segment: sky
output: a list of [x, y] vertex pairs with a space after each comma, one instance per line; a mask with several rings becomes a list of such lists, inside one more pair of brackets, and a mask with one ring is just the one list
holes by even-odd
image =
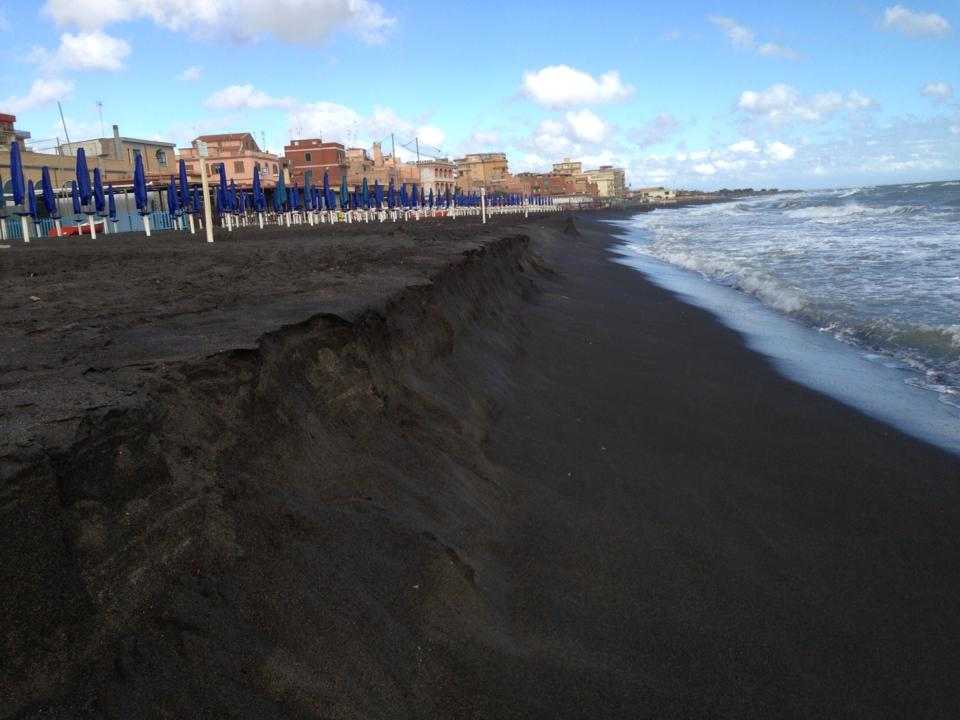
[[956, 179], [960, 176], [960, 5], [954, 0], [903, 4], [846, 0], [775, 3], [743, 0], [647, 4], [634, 1], [437, 3], [343, 0], [0, 0], [0, 111], [17, 114], [17, 127], [31, 132], [37, 147], [52, 147], [64, 137], [56, 102], [61, 100], [71, 140], [109, 135], [115, 123], [123, 135], [169, 140], [183, 146], [202, 133], [251, 131], [263, 147], [279, 153], [290, 139], [316, 137], [361, 147], [379, 139], [411, 158], [418, 138], [423, 155], [456, 157], [466, 152], [505, 151], [512, 171], [542, 171], [566, 157], [582, 160], [586, 168], [608, 163], [624, 167], [631, 186], [812, 188]]

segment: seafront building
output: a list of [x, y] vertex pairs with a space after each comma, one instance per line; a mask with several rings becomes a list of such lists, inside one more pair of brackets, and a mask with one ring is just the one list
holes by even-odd
[[348, 167], [345, 148], [341, 143], [324, 141], [318, 138], [295, 139], [284, 147], [284, 157], [290, 169], [291, 180], [299, 186], [303, 186], [306, 173], [311, 173], [313, 183], [318, 185], [322, 182], [323, 174], [327, 172], [332, 185], [339, 185], [341, 178], [347, 175]]
[[[277, 155], [263, 151], [250, 132], [228, 133], [204, 135], [198, 136], [194, 141], [207, 143], [208, 155], [205, 161], [207, 174], [215, 183], [219, 173], [219, 165], [223, 165], [228, 183], [235, 182], [237, 186], [249, 188], [252, 184], [255, 167], [259, 167], [262, 186], [266, 188], [275, 187], [280, 173], [285, 172], [284, 163]], [[188, 173], [199, 174], [199, 164], [200, 160], [196, 146], [180, 149], [180, 155], [185, 161]]]
[[621, 168], [614, 167], [606, 165], [594, 170], [587, 170], [582, 173], [590, 182], [596, 183], [598, 191], [598, 197], [603, 198], [624, 198], [626, 189], [625, 178], [625, 171]]
[[488, 189], [502, 182], [509, 174], [507, 156], [502, 152], [468, 154], [463, 157], [454, 160], [456, 171], [455, 179], [456, 185], [466, 192], [472, 192], [484, 187]]
[[78, 148], [83, 147], [87, 155], [90, 168], [99, 168], [105, 184], [125, 185], [132, 182], [135, 154], [140, 153], [143, 160], [147, 182], [166, 182], [169, 175], [175, 171], [175, 144], [171, 142], [133, 138], [120, 135], [118, 126], [113, 125], [113, 136], [59, 144], [50, 152], [37, 152], [29, 148], [26, 141], [30, 139], [32, 133], [15, 128], [16, 117], [11, 114], [0, 114], [0, 176], [3, 176], [8, 203], [11, 197], [10, 176], [10, 146], [15, 141], [20, 147], [25, 181], [40, 182], [44, 165], [49, 167], [53, 186], [62, 190], [68, 189], [70, 181], [75, 179], [76, 153]]

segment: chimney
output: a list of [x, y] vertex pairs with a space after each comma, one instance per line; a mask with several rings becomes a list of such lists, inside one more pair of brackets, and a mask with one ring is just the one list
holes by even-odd
[[121, 145], [119, 132], [118, 125], [114, 124], [112, 127], [113, 131], [113, 155], [115, 159], [120, 160], [121, 158]]

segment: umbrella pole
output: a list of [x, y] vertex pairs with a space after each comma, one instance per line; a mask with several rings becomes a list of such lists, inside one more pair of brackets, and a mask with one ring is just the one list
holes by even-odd
[[24, 243], [30, 243], [29, 225], [26, 215], [21, 215], [21, 223], [23, 238]]
[[258, 215], [259, 223], [259, 227], [262, 231], [264, 228], [264, 224], [263, 213], [259, 211]]
[[149, 215], [143, 215], [143, 220], [145, 231], [146, 237], [151, 237], [150, 222]]
[[62, 231], [61, 220], [59, 219], [55, 219], [55, 225], [57, 237], [63, 236], [62, 235]]
[[95, 223], [92, 215], [88, 215], [88, 219], [90, 228], [91, 239], [96, 239], [96, 232]]
[[188, 215], [189, 226], [191, 235], [195, 234], [195, 226], [194, 219], [192, 214]]

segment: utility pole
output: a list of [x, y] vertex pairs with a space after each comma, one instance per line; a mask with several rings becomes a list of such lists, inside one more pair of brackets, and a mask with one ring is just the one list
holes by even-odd
[[206, 170], [206, 160], [209, 154], [208, 148], [206, 143], [201, 141], [194, 141], [200, 166], [203, 199], [204, 213], [204, 226], [206, 237], [207, 243], [214, 243], [213, 234], [212, 212], [209, 194], [209, 185]]
[[66, 139], [66, 143], [69, 148], [70, 144], [70, 140], [65, 121], [61, 103], [58, 101], [57, 103], [61, 120], [65, 135]]
[[419, 138], [415, 136], [416, 148], [416, 152], [418, 172], [418, 185], [420, 185], [422, 192], [422, 171], [420, 163]]

